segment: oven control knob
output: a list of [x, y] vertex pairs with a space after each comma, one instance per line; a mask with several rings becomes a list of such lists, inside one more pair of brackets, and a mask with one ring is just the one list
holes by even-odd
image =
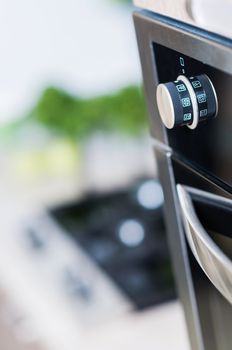
[[159, 84], [157, 88], [156, 95], [157, 103], [160, 116], [164, 125], [169, 129], [171, 129], [177, 126], [187, 125], [190, 129], [194, 129], [197, 127], [198, 123], [204, 120], [213, 118], [217, 115], [218, 109], [218, 105], [217, 96], [213, 84], [206, 74], [201, 75], [188, 78], [181, 75], [175, 81], [166, 83]]

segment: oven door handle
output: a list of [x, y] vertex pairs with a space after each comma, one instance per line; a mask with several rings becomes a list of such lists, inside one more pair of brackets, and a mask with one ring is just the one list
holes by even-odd
[[[223, 203], [232, 208], [232, 200], [202, 191], [178, 184], [177, 189], [186, 237], [193, 254], [204, 272], [220, 293], [232, 304], [232, 262], [230, 259], [209, 235], [202, 225], [197, 215], [193, 204], [192, 195], [196, 195], [201, 197], [205, 200], [211, 201], [215, 200], [219, 203]], [[231, 224], [232, 222], [232, 215], [231, 217]]]

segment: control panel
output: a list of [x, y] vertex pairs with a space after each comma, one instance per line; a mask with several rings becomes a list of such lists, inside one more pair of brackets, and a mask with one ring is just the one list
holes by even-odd
[[[153, 103], [158, 107], [154, 111], [153, 118], [159, 126], [160, 122], [166, 126], [164, 132], [168, 144], [172, 151], [172, 157], [187, 163], [199, 171], [210, 177], [228, 191], [228, 185], [232, 186], [232, 159], [231, 155], [232, 145], [232, 101], [231, 97], [232, 85], [232, 75], [223, 72], [224, 62], [222, 62], [222, 69], [216, 68], [183, 53], [174, 50], [154, 42], [153, 45], [153, 56], [155, 69], [157, 76], [158, 84], [156, 83], [153, 89]], [[189, 53], [196, 55], [194, 47]], [[183, 51], [187, 50], [183, 44]]]

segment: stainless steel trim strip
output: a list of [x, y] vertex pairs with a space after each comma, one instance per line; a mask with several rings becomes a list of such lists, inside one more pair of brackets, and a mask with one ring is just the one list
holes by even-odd
[[154, 149], [157, 150], [163, 154], [165, 154], [170, 157], [172, 154], [172, 150], [169, 146], [154, 138], [151, 138], [151, 144]]

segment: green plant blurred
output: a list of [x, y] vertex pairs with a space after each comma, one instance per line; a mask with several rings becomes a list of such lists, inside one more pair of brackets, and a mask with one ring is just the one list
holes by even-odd
[[97, 130], [109, 132], [115, 131], [132, 134], [137, 134], [144, 130], [146, 123], [146, 114], [144, 101], [139, 87], [135, 86], [129, 86], [111, 95], [107, 95], [88, 99], [82, 99], [70, 95], [62, 90], [52, 87], [46, 89], [39, 100], [32, 113], [32, 117], [40, 123], [57, 133], [61, 133], [71, 138], [82, 138], [87, 136]]
[[38, 100], [35, 106], [26, 117], [20, 119], [1, 129], [1, 140], [11, 135], [11, 138], [17, 138], [16, 134], [26, 126], [35, 124], [43, 127], [50, 132], [53, 136], [64, 137], [73, 140], [82, 140], [97, 131], [102, 131], [108, 133], [116, 132], [135, 136], [143, 133], [147, 124], [145, 103], [140, 86], [129, 86], [111, 94], [87, 99], [83, 99], [72, 95], [61, 89], [56, 87], [49, 87], [44, 90]]

